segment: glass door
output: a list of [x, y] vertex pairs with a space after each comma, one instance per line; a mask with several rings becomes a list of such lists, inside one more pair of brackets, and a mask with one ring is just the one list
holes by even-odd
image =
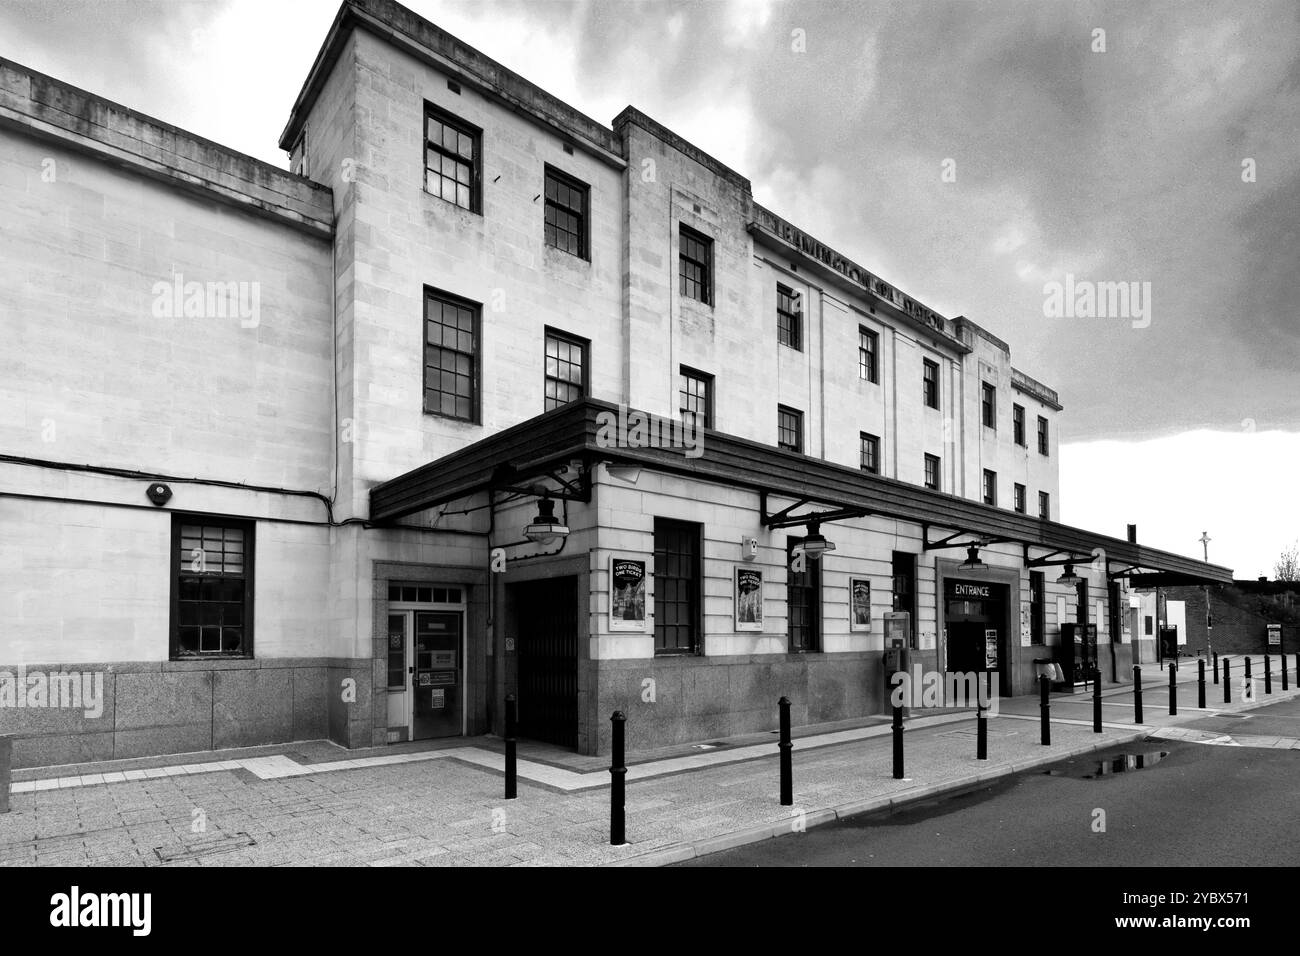
[[415, 611], [414, 616], [413, 652], [410, 668], [412, 703], [411, 739], [424, 739], [459, 735], [463, 733], [463, 692], [462, 613], [453, 611]]

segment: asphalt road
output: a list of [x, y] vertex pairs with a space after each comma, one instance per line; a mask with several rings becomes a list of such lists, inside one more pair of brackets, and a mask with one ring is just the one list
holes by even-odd
[[[1300, 831], [1295, 822], [1300, 803], [1300, 751], [1206, 745], [1176, 741], [1148, 740], [1018, 774], [966, 792], [921, 803], [889, 815], [869, 815], [711, 855], [681, 865], [690, 866], [1294, 866], [1300, 862]], [[1292, 701], [1257, 710], [1250, 718], [1207, 718], [1192, 725], [1230, 733], [1300, 736], [1300, 702]], [[1148, 755], [1145, 768], [1099, 774], [1099, 765], [1125, 753]], [[1167, 754], [1152, 764], [1149, 756]]]

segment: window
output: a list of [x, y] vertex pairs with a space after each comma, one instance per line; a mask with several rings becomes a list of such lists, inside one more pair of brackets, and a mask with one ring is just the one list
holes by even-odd
[[1037, 420], [1037, 440], [1039, 453], [1044, 456], [1049, 455], [1048, 419], [1040, 415]]
[[997, 477], [995, 472], [984, 468], [982, 490], [984, 503], [990, 505], [997, 505]]
[[473, 422], [477, 418], [478, 366], [477, 360], [479, 333], [480, 305], [426, 288], [425, 308], [426, 332], [424, 389], [424, 408], [425, 412]]
[[778, 406], [778, 447], [795, 452], [802, 453], [803, 449], [802, 438], [802, 412], [785, 406]]
[[915, 601], [916, 567], [915, 554], [895, 551], [892, 555], [891, 565], [892, 579], [892, 611], [906, 611], [912, 615], [912, 630], [914, 636], [917, 628]]
[[860, 433], [860, 466], [863, 471], [875, 474], [880, 474], [880, 442], [878, 437], [867, 433]]
[[936, 409], [940, 408], [939, 379], [939, 368], [936, 362], [926, 359], [924, 363], [924, 401], [926, 406]]
[[679, 266], [680, 294], [684, 297], [697, 300], [706, 305], [712, 304], [712, 240], [684, 225], [680, 225]]
[[783, 285], [777, 284], [777, 295], [778, 342], [795, 350], [802, 350], [801, 307], [801, 298], [799, 293]]
[[986, 427], [996, 430], [996, 392], [995, 387], [987, 383], [981, 383], [982, 401], [981, 405], [982, 411], [982, 424]]
[[1044, 645], [1045, 623], [1045, 576], [1043, 572], [1030, 571], [1031, 618], [1031, 645]]
[[924, 457], [924, 475], [925, 487], [932, 490], [940, 490], [940, 460], [937, 456], [926, 454]]
[[803, 559], [803, 571], [793, 571], [794, 550], [802, 538], [787, 538], [787, 600], [789, 651], [793, 653], [816, 651], [820, 650], [821, 592], [820, 560]]
[[697, 647], [700, 601], [700, 528], [698, 524], [659, 518], [654, 519], [654, 558], [655, 654], [695, 653]]
[[1050, 495], [1046, 492], [1039, 492], [1039, 518], [1046, 520], [1050, 520]]
[[680, 371], [679, 408], [681, 418], [684, 423], [694, 420], [696, 428], [713, 428], [712, 401], [712, 390], [713, 377], [681, 365]]
[[547, 166], [545, 170], [544, 194], [545, 198], [545, 219], [544, 234], [546, 244], [578, 257], [588, 258], [587, 237], [589, 186], [559, 171]]
[[860, 326], [859, 331], [859, 354], [860, 378], [873, 383], [878, 383], [878, 334]]
[[404, 690], [406, 674], [405, 653], [405, 614], [389, 614], [388, 619], [387, 679], [387, 688], [392, 689]]
[[586, 393], [587, 376], [586, 372], [588, 344], [586, 340], [576, 338], [548, 328], [545, 335], [545, 390], [544, 411], [548, 411], [583, 397]]
[[1144, 634], [1150, 637], [1153, 633], [1153, 617], [1150, 615], [1144, 615]]
[[426, 104], [425, 191], [472, 212], [480, 212], [481, 144], [481, 130], [432, 105]]
[[172, 575], [170, 656], [172, 660], [215, 657], [252, 658], [254, 523], [248, 521], [176, 514], [172, 518]]
[[1025, 411], [1024, 407], [1018, 404], [1013, 404], [1013, 435], [1015, 443], [1023, 447], [1027, 447], [1027, 442], [1025, 432]]
[[1025, 485], [1019, 483], [1015, 483], [1013, 489], [1013, 502], [1015, 511], [1022, 514], [1026, 513], [1027, 505], [1026, 498], [1027, 494]]

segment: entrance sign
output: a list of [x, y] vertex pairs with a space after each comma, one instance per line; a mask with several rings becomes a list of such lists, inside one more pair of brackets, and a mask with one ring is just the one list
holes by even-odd
[[951, 585], [954, 597], [967, 598], [988, 599], [990, 596], [990, 587], [986, 584], [964, 583], [955, 582]]
[[646, 560], [615, 557], [611, 559], [610, 588], [610, 631], [644, 631], [646, 623], [645, 576]]
[[749, 567], [736, 567], [735, 572], [734, 591], [735, 627], [737, 631], [754, 631], [761, 632], [763, 628], [763, 571]]

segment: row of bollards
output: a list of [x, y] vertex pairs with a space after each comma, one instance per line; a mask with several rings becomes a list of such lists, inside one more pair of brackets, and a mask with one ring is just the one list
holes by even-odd
[[[625, 749], [626, 716], [619, 710], [611, 716], [612, 729], [610, 844], [619, 846], [626, 842], [625, 815], [626, 782]], [[793, 774], [791, 722], [791, 700], [784, 696], [779, 699], [779, 800], [781, 806], [793, 806]], [[506, 799], [515, 799], [517, 792], [516, 729], [517, 725], [516, 698], [509, 694], [506, 699]], [[891, 730], [894, 779], [904, 780], [903, 707], [893, 705]], [[1040, 741], [1043, 746], [1051, 746], [1050, 706], [1050, 679], [1042, 675], [1039, 679], [1040, 699]], [[976, 759], [988, 760], [988, 718], [984, 704], [977, 696], [977, 726]], [[1093, 732], [1102, 733], [1102, 698], [1100, 669], [1093, 668]], [[1134, 723], [1143, 723], [1142, 674], [1140, 665], [1133, 665]], [[1206, 708], [1206, 661], [1198, 660], [1198, 708]], [[1225, 657], [1221, 664], [1225, 703], [1231, 703], [1231, 659]], [[1174, 668], [1170, 667], [1170, 715], [1177, 715], [1177, 682]], [[1271, 694], [1271, 657], [1265, 654], [1265, 694]], [[7, 768], [3, 752], [8, 740], [0, 735], [0, 779]], [[1216, 651], [1212, 661], [1213, 679], [1218, 684], [1220, 662]], [[1283, 691], [1289, 687], [1285, 656], [1281, 656]], [[0, 813], [7, 808], [7, 788], [0, 788]], [[1245, 680], [1251, 681], [1251, 658], [1245, 657]], [[1300, 688], [1300, 655], [1296, 654], [1297, 684]]]

